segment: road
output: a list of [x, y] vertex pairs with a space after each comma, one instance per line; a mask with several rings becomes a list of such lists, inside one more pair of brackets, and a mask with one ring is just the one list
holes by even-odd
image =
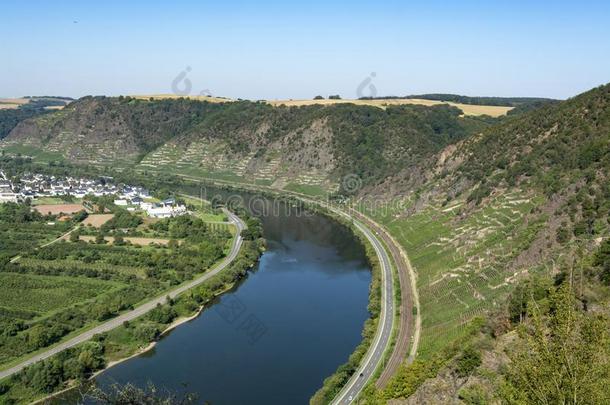
[[186, 291], [201, 284], [223, 270], [237, 257], [243, 242], [241, 236], [241, 232], [245, 227], [244, 222], [234, 214], [225, 209], [226, 214], [230, 220], [237, 228], [236, 236], [233, 242], [230, 253], [214, 268], [197, 278], [172, 290], [160, 297], [155, 298], [140, 306], [131, 311], [127, 312], [75, 337], [34, 356], [11, 368], [0, 372], [0, 380], [10, 376], [37, 362], [48, 358], [62, 351], [80, 344], [94, 337], [94, 335], [106, 332], [120, 326], [126, 321], [131, 321], [145, 314], [153, 309], [159, 304], [165, 304], [168, 295], [171, 299]]
[[[421, 319], [415, 273], [405, 252], [395, 239], [382, 226], [355, 210], [348, 211], [363, 222], [381, 238], [389, 250], [398, 272], [401, 293], [401, 301], [399, 305], [399, 328], [395, 346], [380, 376], [376, 382], [377, 388], [384, 388], [392, 377], [396, 374], [400, 366], [406, 359], [409, 364], [414, 360], [418, 348], [421, 326]], [[409, 345], [411, 348], [408, 357]], [[413, 308], [417, 309], [414, 314]], [[405, 292], [410, 291], [410, 295]]]
[[359, 395], [374, 373], [383, 358], [384, 353], [390, 342], [394, 320], [394, 302], [393, 293], [394, 289], [392, 269], [390, 259], [382, 244], [374, 233], [367, 227], [360, 222], [344, 212], [335, 208], [331, 208], [334, 212], [352, 220], [354, 225], [362, 232], [374, 248], [379, 259], [382, 272], [381, 276], [382, 282], [381, 312], [378, 326], [373, 343], [368, 350], [358, 369], [331, 403], [332, 404], [349, 404]]

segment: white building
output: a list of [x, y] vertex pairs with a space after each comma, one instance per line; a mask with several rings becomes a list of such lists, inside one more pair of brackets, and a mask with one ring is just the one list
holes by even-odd
[[18, 195], [12, 192], [0, 192], [0, 203], [11, 202], [18, 202]]
[[186, 207], [182, 205], [174, 207], [169, 206], [157, 207], [152, 207], [146, 210], [147, 214], [151, 217], [158, 218], [168, 218], [183, 215], [187, 213]]

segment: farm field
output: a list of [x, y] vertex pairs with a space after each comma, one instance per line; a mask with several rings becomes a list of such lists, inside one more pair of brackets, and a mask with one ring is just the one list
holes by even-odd
[[[124, 237], [123, 239], [129, 242], [134, 245], [144, 246], [148, 246], [152, 244], [164, 245], [164, 246], [168, 245], [170, 241], [169, 239], [159, 238], [135, 237]], [[91, 236], [83, 235], [84, 236], [79, 236], [80, 240], [87, 242], [91, 242], [95, 241], [95, 237]], [[105, 236], [104, 239], [109, 243], [114, 244], [114, 237], [110, 236]]]
[[107, 281], [74, 277], [59, 277], [24, 274], [0, 273], [0, 295], [2, 299], [0, 306], [0, 313], [5, 316], [9, 314], [16, 314], [24, 312], [30, 315], [35, 314], [36, 317], [46, 315], [58, 310], [93, 298], [103, 293], [109, 292], [121, 287], [121, 284]]
[[235, 100], [229, 98], [217, 97], [202, 95], [193, 95], [183, 96], [175, 94], [154, 94], [150, 95], [132, 95], [128, 96], [136, 99], [147, 100], [153, 99], [154, 100], [171, 99], [186, 98], [194, 100], [205, 101], [215, 103], [231, 102]]
[[52, 222], [35, 211], [31, 212], [29, 207], [21, 206], [14, 204], [0, 204], [0, 264], [2, 258], [10, 258], [28, 251], [38, 246], [56, 239], [71, 229], [75, 225], [70, 221], [56, 221], [52, 218]]
[[[462, 110], [465, 115], [488, 115], [495, 117], [504, 115], [514, 107], [474, 105], [451, 102], [445, 102], [433, 100], [421, 99], [390, 99], [359, 100], [361, 99], [345, 99], [333, 100], [329, 99], [315, 100], [311, 99], [279, 100], [266, 100], [267, 103], [274, 106], [279, 106], [283, 105], [288, 106], [327, 105], [351, 103], [351, 104], [372, 106], [382, 108], [392, 105], [402, 105], [406, 104], [430, 106], [442, 104], [448, 104], [456, 107]], [[202, 96], [181, 96], [173, 94], [156, 94], [154, 95], [140, 95], [130, 96], [139, 99], [155, 99], [153, 100], [183, 98], [187, 97], [194, 100], [206, 101], [215, 103], [232, 102], [233, 100], [225, 98]]]
[[351, 99], [329, 100], [331, 99], [315, 100], [279, 100], [267, 101], [270, 105], [278, 106], [282, 105], [291, 106], [324, 105], [342, 104], [349, 103], [359, 105], [364, 105], [385, 108], [385, 106], [411, 104], [429, 106], [444, 104], [448, 104], [458, 108], [466, 115], [487, 115], [495, 117], [504, 115], [514, 107], [494, 106], [486, 106], [465, 104], [450, 102], [443, 102], [434, 100], [418, 99], [381, 99], [367, 100]]
[[63, 199], [58, 197], [38, 197], [34, 199], [31, 201], [32, 206], [41, 205], [51, 205], [64, 204], [67, 202]]
[[29, 100], [24, 98], [0, 98], [0, 109], [14, 109], [18, 108], [23, 105], [29, 103]]
[[66, 214], [73, 214], [85, 210], [85, 207], [81, 204], [42, 204], [40, 205], [35, 205], [34, 208], [35, 210], [44, 215], [48, 215], [49, 214], [53, 215]]
[[91, 226], [97, 228], [99, 228], [114, 217], [114, 214], [90, 214], [82, 223], [82, 225], [87, 226]]
[[34, 158], [40, 162], [45, 163], [56, 161], [62, 161], [65, 159], [62, 153], [54, 151], [47, 151], [35, 146], [29, 145], [24, 145], [10, 142], [5, 140], [0, 140], [0, 149], [9, 155], [20, 156], [28, 156]]

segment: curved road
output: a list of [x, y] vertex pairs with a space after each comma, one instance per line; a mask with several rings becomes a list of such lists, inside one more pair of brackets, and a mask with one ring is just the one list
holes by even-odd
[[155, 298], [140, 306], [131, 311], [127, 312], [73, 338], [32, 357], [9, 369], [0, 372], [0, 380], [10, 376], [37, 362], [48, 358], [62, 351], [75, 346], [92, 338], [94, 335], [107, 332], [121, 325], [126, 321], [131, 321], [145, 314], [156, 307], [159, 304], [165, 304], [167, 296], [174, 298], [180, 294], [190, 289], [199, 285], [225, 269], [237, 256], [243, 243], [241, 236], [241, 232], [245, 227], [245, 223], [238, 217], [229, 211], [225, 209], [224, 210], [230, 220], [237, 228], [236, 236], [234, 240], [229, 255], [224, 258], [216, 267], [197, 278], [172, 290], [160, 297]]
[[381, 312], [378, 326], [374, 341], [368, 350], [358, 369], [331, 403], [332, 404], [349, 404], [358, 396], [373, 374], [382, 360], [384, 353], [390, 342], [393, 327], [394, 319], [393, 275], [389, 257], [383, 246], [376, 236], [364, 225], [349, 215], [337, 209], [331, 208], [334, 212], [339, 214], [352, 220], [354, 225], [361, 231], [373, 246], [379, 259], [382, 270], [382, 283]]

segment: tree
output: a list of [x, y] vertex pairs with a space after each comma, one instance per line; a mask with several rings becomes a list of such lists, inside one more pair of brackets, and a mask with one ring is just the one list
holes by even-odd
[[79, 241], [80, 239], [80, 233], [78, 230], [74, 230], [76, 231], [71, 232], [70, 237], [70, 242], [74, 242], [74, 243]]
[[600, 278], [607, 284], [610, 284], [610, 239], [606, 239], [602, 244], [599, 249], [595, 256], [594, 265], [598, 266], [601, 270]]
[[318, 95], [314, 97], [314, 100], [322, 100], [325, 98], [323, 97], [324, 96]]
[[117, 233], [114, 237], [114, 245], [118, 246], [122, 246], [125, 245], [125, 241], [123, 236], [122, 233]]
[[97, 244], [105, 244], [106, 242], [105, 237], [104, 239], [104, 234], [101, 232], [100, 232], [96, 235], [95, 242]]
[[130, 384], [122, 385], [114, 384], [109, 389], [103, 390], [98, 387], [94, 387], [87, 393], [87, 397], [92, 398], [94, 403], [113, 405], [138, 404], [155, 405], [182, 405], [195, 404], [197, 399], [196, 394], [176, 394], [168, 392], [161, 393], [160, 390], [150, 383], [145, 390]]
[[519, 327], [520, 342], [511, 357], [505, 382], [501, 390], [501, 395], [506, 403], [513, 404], [597, 404], [610, 402], [610, 322], [605, 315], [583, 313], [577, 306], [577, 302], [568, 284], [564, 284], [551, 294], [549, 315], [545, 316], [534, 303], [530, 325], [524, 324]]

